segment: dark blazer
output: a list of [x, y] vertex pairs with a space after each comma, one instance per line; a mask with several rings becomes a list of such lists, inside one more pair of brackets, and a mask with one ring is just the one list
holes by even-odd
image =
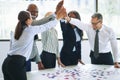
[[[61, 28], [63, 37], [63, 45], [60, 53], [61, 55], [64, 54], [71, 55], [73, 53], [73, 49], [76, 44], [76, 36], [74, 30], [70, 24], [68, 23], [66, 23], [62, 21], [60, 21]], [[78, 47], [77, 51], [78, 55], [77, 53], [79, 59], [81, 59], [81, 41], [78, 42], [80, 43], [77, 43], [79, 47]], [[84, 32], [76, 27], [74, 28], [76, 28], [79, 35], [82, 40], [83, 33]]]

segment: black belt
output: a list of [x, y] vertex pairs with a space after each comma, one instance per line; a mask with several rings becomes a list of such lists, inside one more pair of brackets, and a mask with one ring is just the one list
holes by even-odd
[[26, 58], [24, 56], [20, 55], [8, 55], [8, 57], [12, 57], [15, 58], [13, 57], [20, 58]]
[[[100, 54], [104, 54], [111, 53], [111, 51], [103, 53], [98, 53]], [[92, 54], [93, 53], [95, 52], [91, 50]]]

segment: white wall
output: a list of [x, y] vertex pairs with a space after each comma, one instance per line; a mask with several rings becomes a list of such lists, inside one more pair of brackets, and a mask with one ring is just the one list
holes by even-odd
[[[1, 66], [2, 66], [3, 61], [7, 55], [7, 53], [9, 49], [9, 41], [0, 41], [0, 78], [2, 78], [3, 75], [2, 74]], [[89, 53], [90, 49], [90, 48], [89, 44], [87, 40], [83, 40], [85, 41], [82, 41], [82, 59], [84, 63], [90, 63]], [[41, 41], [38, 41], [37, 44], [40, 54], [42, 49], [41, 45]], [[37, 65], [34, 63], [32, 63], [32, 70], [36, 70], [37, 69]], [[62, 45], [62, 41], [59, 41], [59, 51], [61, 49]], [[120, 47], [120, 41], [119, 39], [118, 43], [119, 49]], [[0, 80], [1, 80], [2, 79], [0, 79]]]

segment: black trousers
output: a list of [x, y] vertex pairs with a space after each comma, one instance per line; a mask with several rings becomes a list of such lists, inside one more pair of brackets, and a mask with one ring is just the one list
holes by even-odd
[[61, 51], [60, 58], [62, 63], [66, 66], [77, 65], [78, 63], [78, 59], [81, 59], [81, 44], [79, 40], [78, 42], [76, 42], [75, 46], [76, 50], [75, 51], [69, 50], [69, 52], [63, 51]]
[[97, 58], [94, 57], [94, 52], [92, 50], [90, 53], [91, 63], [94, 64], [99, 64], [112, 65], [114, 64], [113, 59], [111, 52], [105, 53], [99, 53], [99, 57]]
[[26, 60], [26, 72], [32, 71], [31, 70], [31, 60], [30, 58], [27, 62]]
[[56, 55], [55, 54], [44, 51], [42, 51], [41, 56], [40, 54], [41, 60], [45, 68], [55, 68], [56, 64]]
[[2, 70], [4, 78], [4, 80], [27, 80], [26, 72], [25, 68], [25, 64], [26, 60], [25, 62], [25, 57], [18, 55], [14, 55], [12, 56], [8, 56], [4, 61], [2, 65]]
[[77, 65], [78, 63], [78, 54], [77, 56], [76, 51], [72, 52], [71, 54], [61, 53], [61, 54], [60, 58], [62, 63], [66, 66]]

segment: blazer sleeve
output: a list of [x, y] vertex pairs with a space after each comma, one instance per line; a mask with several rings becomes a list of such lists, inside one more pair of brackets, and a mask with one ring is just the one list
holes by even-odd
[[39, 20], [34, 20], [31, 25], [33, 26], [36, 25], [41, 25], [46, 23], [55, 19], [55, 15], [53, 14], [49, 16], [41, 19]]
[[60, 20], [60, 26], [63, 33], [65, 33], [67, 29], [67, 26], [64, 20]]

